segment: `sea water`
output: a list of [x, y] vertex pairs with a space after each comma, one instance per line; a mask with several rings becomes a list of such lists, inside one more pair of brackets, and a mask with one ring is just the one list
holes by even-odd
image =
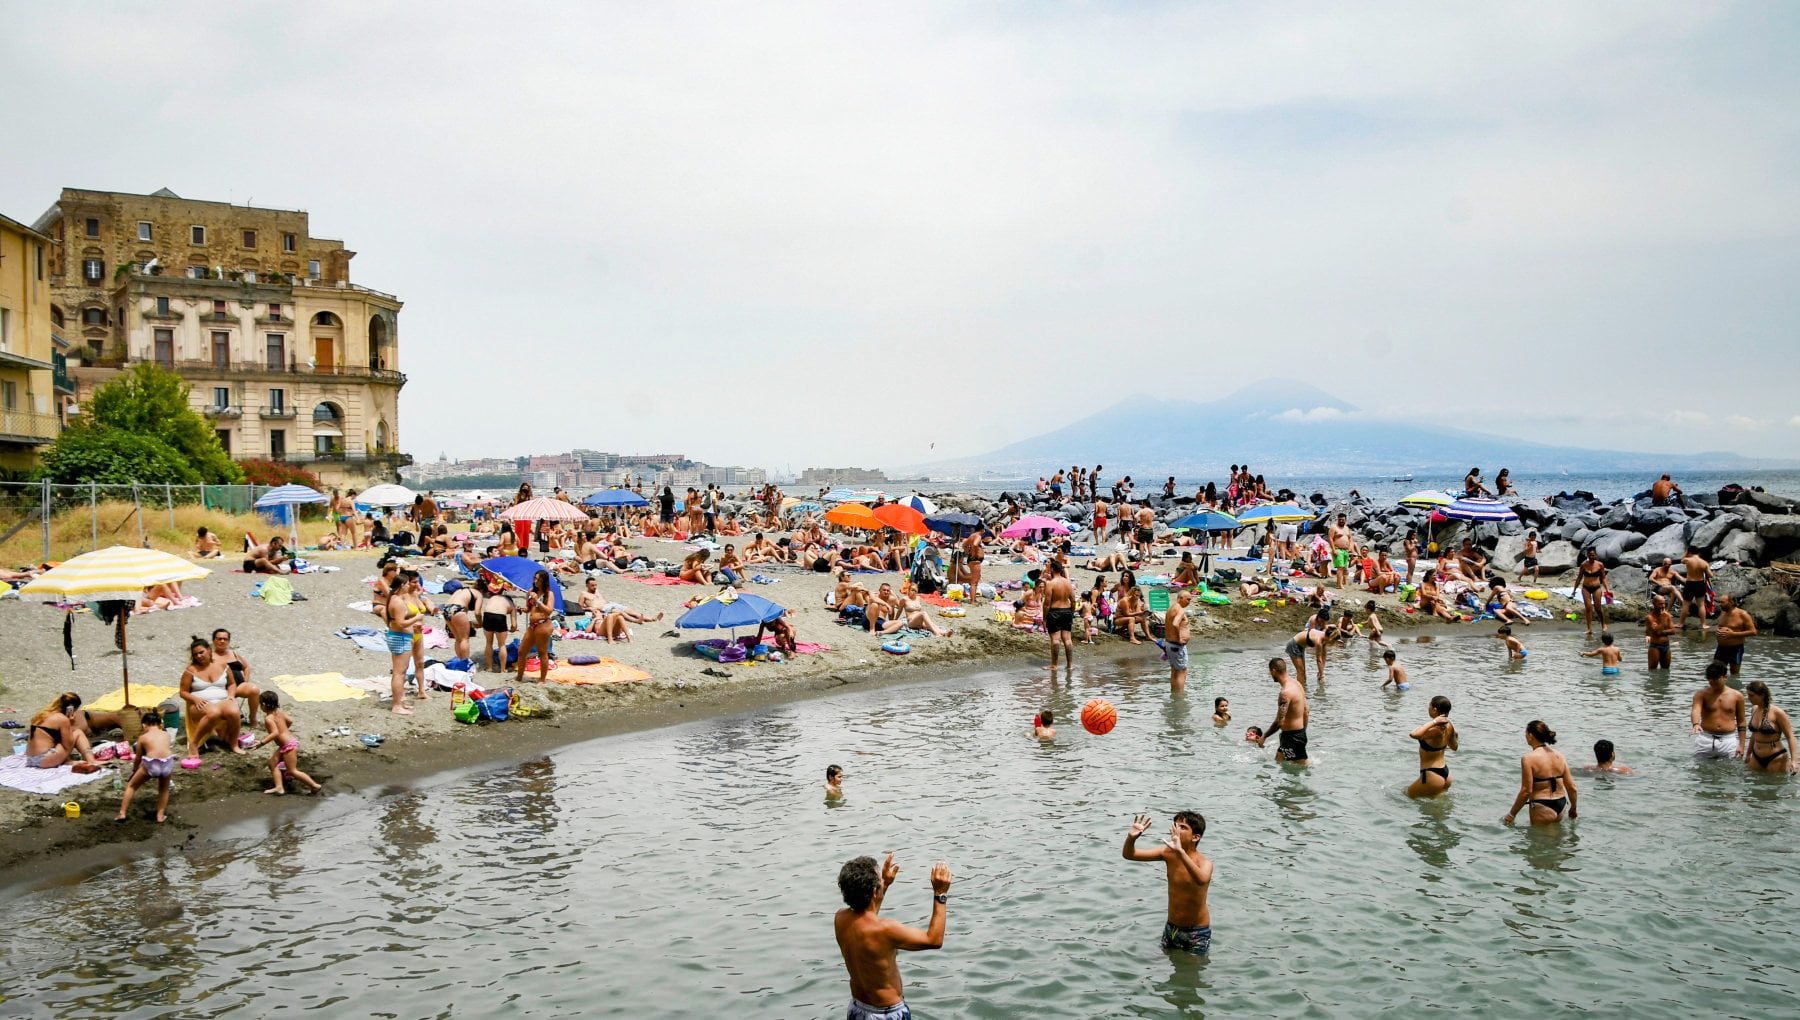
[[[838, 867], [851, 856], [896, 853], [901, 870], [884, 912], [917, 925], [930, 916], [929, 866], [942, 858], [955, 870], [944, 949], [902, 957], [907, 994], [921, 1017], [1410, 1016], [1434, 1010], [1689, 1017], [1793, 1015], [1800, 998], [1794, 850], [1800, 783], [1690, 758], [1688, 707], [1710, 645], [1677, 641], [1673, 673], [1647, 673], [1635, 637], [1623, 676], [1604, 679], [1579, 634], [1522, 629], [1530, 659], [1510, 666], [1498, 641], [1470, 636], [1398, 645], [1413, 688], [1382, 692], [1380, 662], [1363, 643], [1332, 653], [1323, 683], [1310, 676], [1312, 766], [1280, 766], [1241, 736], [1275, 714], [1266, 647], [1195, 653], [1187, 697], [1173, 700], [1153, 649], [1084, 646], [1070, 683], [1027, 667], [845, 694], [569, 747], [541, 758], [343, 798], [359, 809], [264, 820], [72, 882], [12, 891], [0, 1014], [34, 1016], [368, 1015], [393, 1016], [841, 1017], [848, 988], [832, 934]], [[1143, 845], [1155, 846], [1180, 808], [1206, 815], [1203, 851], [1214, 859], [1211, 959], [1166, 955], [1157, 945], [1166, 905], [1163, 866], [1122, 861], [1120, 846], [1134, 813], [1155, 818]], [[1501, 826], [1518, 784], [1525, 723], [1545, 719], [1573, 765], [1588, 763], [1595, 738], [1613, 739], [1632, 777], [1578, 776], [1580, 820], [1549, 829]], [[1455, 788], [1437, 801], [1411, 802], [1401, 791], [1418, 773], [1414, 729], [1436, 693], [1452, 697], [1462, 750], [1448, 756]], [[1799, 702], [1800, 642], [1755, 639], [1744, 674], [1769, 680], [1779, 701]], [[1118, 728], [1092, 737], [1075, 720], [1092, 696], [1118, 706]], [[1026, 737], [1032, 713], [1047, 706], [1058, 718], [1054, 744]], [[822, 773], [834, 762], [848, 773], [842, 802], [826, 802]], [[1230, 698], [1232, 722], [1212, 725], [1215, 695]]]

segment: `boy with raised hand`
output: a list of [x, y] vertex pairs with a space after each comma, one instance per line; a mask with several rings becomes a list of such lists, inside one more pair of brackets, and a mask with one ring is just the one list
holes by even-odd
[[1168, 903], [1161, 944], [1164, 949], [1206, 956], [1210, 951], [1211, 929], [1207, 896], [1213, 874], [1213, 862], [1198, 851], [1197, 845], [1205, 830], [1205, 819], [1198, 812], [1180, 811], [1174, 817], [1170, 832], [1163, 845], [1152, 849], [1139, 849], [1135, 842], [1150, 828], [1151, 818], [1147, 815], [1136, 816], [1123, 844], [1122, 856], [1129, 861], [1164, 861], [1166, 870]]

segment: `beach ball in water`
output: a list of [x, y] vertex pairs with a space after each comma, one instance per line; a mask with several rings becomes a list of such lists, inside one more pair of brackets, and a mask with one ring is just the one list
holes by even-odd
[[1081, 708], [1080, 719], [1085, 729], [1096, 735], [1104, 735], [1113, 729], [1117, 720], [1117, 714], [1112, 704], [1103, 698], [1093, 698]]

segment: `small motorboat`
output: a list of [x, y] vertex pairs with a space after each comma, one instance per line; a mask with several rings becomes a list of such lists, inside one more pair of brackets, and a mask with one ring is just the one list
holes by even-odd
[[1409, 483], [1413, 481], [1414, 476], [1411, 473], [1403, 476], [1395, 476], [1391, 478], [1391, 481], [1397, 483]]

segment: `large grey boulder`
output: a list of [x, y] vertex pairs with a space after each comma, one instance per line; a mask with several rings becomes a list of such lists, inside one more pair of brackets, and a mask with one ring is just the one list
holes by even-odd
[[1633, 508], [1631, 504], [1621, 503], [1609, 507], [1599, 515], [1597, 530], [1617, 530], [1629, 528], [1632, 518]]
[[1696, 526], [1689, 540], [1696, 548], [1709, 552], [1717, 547], [1728, 533], [1742, 529], [1746, 526], [1745, 519], [1734, 514], [1722, 513]]
[[1793, 635], [1800, 632], [1800, 607], [1781, 585], [1769, 584], [1750, 594], [1740, 604], [1752, 617], [1761, 632], [1783, 635]]
[[1766, 540], [1753, 532], [1745, 531], [1738, 531], [1730, 534], [1722, 541], [1713, 553], [1715, 559], [1750, 565], [1761, 564], [1766, 550]]
[[1621, 562], [1633, 566], [1658, 564], [1665, 556], [1678, 560], [1685, 554], [1684, 534], [1686, 521], [1673, 523], [1652, 535], [1639, 546], [1621, 557]]
[[1562, 540], [1573, 542], [1579, 545], [1592, 533], [1592, 529], [1579, 518], [1574, 518], [1563, 523], [1558, 529], [1549, 533]]
[[1649, 594], [1649, 588], [1646, 571], [1641, 567], [1633, 565], [1629, 566], [1623, 565], [1608, 571], [1608, 585], [1617, 596], [1646, 602]]
[[1494, 567], [1510, 572], [1520, 570], [1524, 540], [1522, 534], [1515, 536], [1502, 536], [1495, 545], [1492, 554], [1492, 563]]
[[1781, 514], [1789, 514], [1793, 512], [1795, 501], [1770, 493], [1759, 491], [1747, 491], [1740, 497], [1740, 502], [1753, 506], [1766, 513]]
[[1741, 602], [1752, 592], [1766, 583], [1766, 572], [1752, 568], [1747, 568], [1735, 565], [1726, 565], [1713, 570], [1712, 583], [1715, 593], [1721, 596], [1729, 595]]
[[1652, 534], [1668, 527], [1673, 524], [1685, 524], [1689, 519], [1688, 513], [1678, 508], [1669, 506], [1653, 507], [1634, 509], [1631, 515], [1630, 525], [1633, 529], [1646, 534]]
[[1544, 577], [1556, 576], [1573, 571], [1577, 563], [1578, 551], [1577, 546], [1568, 542], [1553, 542], [1541, 548], [1539, 558], [1539, 571]]
[[1597, 552], [1602, 562], [1610, 567], [1619, 565], [1624, 555], [1645, 543], [1645, 536], [1626, 530], [1606, 530], [1597, 533], [1589, 541], [1586, 547]]
[[1765, 514], [1755, 528], [1755, 533], [1767, 540], [1789, 540], [1800, 539], [1800, 515], [1790, 514]]

